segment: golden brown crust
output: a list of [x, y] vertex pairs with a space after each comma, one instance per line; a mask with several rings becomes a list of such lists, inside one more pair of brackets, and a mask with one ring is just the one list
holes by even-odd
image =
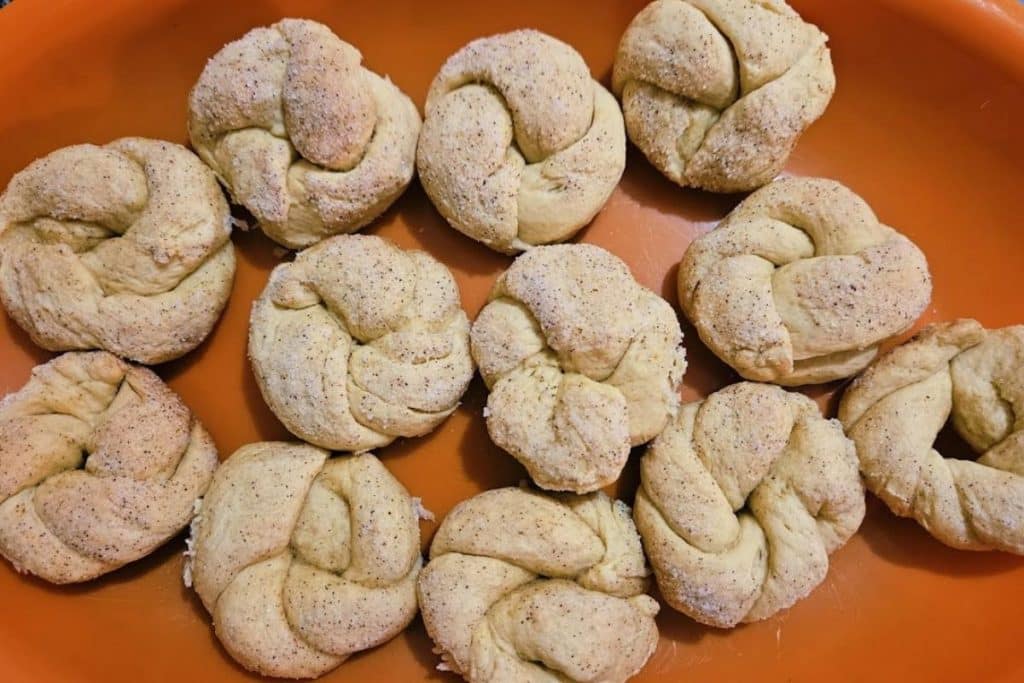
[[846, 543], [859, 527], [865, 512], [864, 490], [858, 474], [855, 450], [837, 421], [823, 419], [812, 400], [771, 385], [742, 382], [717, 391], [705, 400], [684, 405], [675, 421], [650, 445], [642, 461], [641, 484], [633, 512], [663, 597], [676, 609], [701, 622], [720, 627], [764, 619], [806, 597], [827, 576], [830, 554]]
[[127, 137], [103, 146], [77, 145], [53, 151], [16, 174], [0, 198], [0, 301], [36, 344], [50, 350], [102, 349], [128, 359], [150, 364], [174, 359], [197, 347], [210, 332], [230, 296], [235, 266], [228, 207], [212, 173], [186, 148], [168, 142]]
[[719, 192], [736, 192], [754, 189], [772, 180], [781, 170], [803, 131], [825, 111], [836, 85], [825, 34], [801, 19], [783, 0], [655, 0], [636, 15], [622, 37], [615, 60], [612, 79], [613, 91], [621, 97], [628, 135], [659, 171], [678, 184]]
[[[900, 516], [913, 517], [936, 538], [952, 547], [971, 550], [997, 549], [1024, 555], [1024, 325], [986, 331], [976, 320], [965, 319], [928, 326], [914, 338], [881, 357], [849, 386], [840, 403], [839, 416], [856, 445], [867, 487]], [[956, 430], [981, 456], [975, 461], [945, 458], [933, 448], [937, 436], [951, 414]]]
[[469, 322], [460, 305], [458, 289], [450, 270], [424, 252], [403, 250], [377, 236], [337, 235], [299, 253], [293, 262], [279, 265], [271, 274], [267, 287], [253, 306], [250, 323], [249, 353], [256, 379], [269, 406], [290, 431], [305, 440], [326, 448], [357, 452], [386, 445], [398, 437], [426, 435], [453, 412], [471, 380], [474, 368], [469, 349]]
[[710, 350], [748, 379], [790, 385], [826, 382], [855, 374], [873, 360], [880, 343], [909, 329], [931, 300], [931, 280], [924, 254], [909, 239], [880, 223], [864, 200], [836, 181], [816, 178], [783, 178], [763, 187], [740, 203], [715, 229], [691, 242], [678, 269], [679, 303]]
[[474, 683], [518, 683], [522, 681], [624, 681], [641, 669], [657, 645], [658, 634], [654, 619], [659, 605], [645, 593], [647, 570], [639, 539], [626, 505], [598, 493], [582, 496], [549, 496], [513, 487], [484, 492], [456, 506], [441, 524], [431, 545], [430, 560], [418, 580], [417, 591], [425, 625], [447, 667]]
[[303, 248], [331, 235], [356, 231], [380, 215], [405, 189], [412, 178], [420, 118], [413, 102], [393, 84], [361, 66], [361, 54], [321, 24], [309, 20], [285, 19], [271, 26], [253, 29], [243, 37], [226, 45], [209, 61], [191, 93], [189, 103], [189, 133], [194, 148], [223, 181], [234, 198], [253, 214], [266, 234], [286, 247]]
[[513, 254], [535, 245], [564, 241], [593, 219], [614, 190], [625, 166], [625, 134], [621, 112], [613, 97], [592, 78], [581, 56], [566, 43], [534, 30], [521, 30], [474, 40], [449, 58], [436, 76], [427, 94], [426, 117], [417, 152], [417, 166], [422, 185], [436, 207], [454, 228], [496, 250]]
[[655, 437], [675, 412], [679, 402], [678, 389], [686, 366], [679, 323], [668, 303], [636, 282], [624, 262], [605, 250], [589, 244], [539, 246], [519, 257], [498, 279], [472, 330], [472, 353], [491, 392], [487, 406], [487, 427], [493, 441], [523, 463], [536, 483], [543, 488], [581, 493], [595, 490], [617, 479], [632, 447]]
[[34, 369], [27, 385], [0, 401], [0, 552], [20, 571], [29, 572], [55, 584], [87, 581], [145, 556], [186, 527], [196, 500], [205, 492], [217, 463], [217, 453], [209, 434], [176, 395], [149, 369], [131, 365], [106, 352], [77, 352], [64, 354]]
[[404, 629], [416, 614], [415, 582], [421, 566], [418, 519], [410, 495], [372, 454], [331, 458], [329, 452], [301, 443], [257, 443], [242, 447], [219, 468], [193, 522], [185, 574], [212, 615], [216, 634], [229, 653], [243, 666], [264, 675], [293, 678], [314, 678], [338, 666], [350, 655], [388, 641]]

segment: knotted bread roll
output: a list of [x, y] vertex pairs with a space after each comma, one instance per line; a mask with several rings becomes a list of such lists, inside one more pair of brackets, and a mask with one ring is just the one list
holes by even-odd
[[836, 85], [825, 33], [805, 21], [782, 0], [655, 0], [635, 16], [622, 37], [615, 60], [612, 78], [613, 90], [621, 97], [628, 135], [659, 171], [678, 184], [719, 192], [751, 191], [772, 180], [781, 170], [802, 133], [825, 111]]
[[474, 373], [469, 348], [469, 322], [460, 305], [458, 289], [449, 269], [424, 252], [404, 251], [377, 236], [344, 235], [333, 237], [299, 253], [293, 262], [276, 266], [252, 310], [249, 337], [249, 353], [258, 384], [270, 408], [289, 430], [304, 440], [326, 448], [358, 452], [388, 444], [396, 438], [427, 434], [455, 410]]
[[[971, 550], [1000, 550], [1024, 555], [1024, 325], [986, 331], [976, 320], [964, 319], [928, 326], [911, 340], [881, 357], [850, 385], [840, 403], [839, 416], [856, 445], [861, 469], [869, 489], [881, 498], [896, 515], [913, 518], [941, 542], [956, 548]], [[974, 461], [943, 457], [934, 447], [937, 436], [950, 416], [958, 433], [981, 457]]]
[[424, 623], [445, 663], [438, 668], [451, 669], [473, 683], [518, 683], [524, 681], [599, 681], [607, 683], [623, 682], [641, 669], [657, 645], [656, 602], [645, 593], [648, 571], [628, 506], [599, 492], [585, 496], [549, 496], [515, 488], [487, 491], [455, 506], [440, 526], [431, 545], [430, 560], [419, 577], [417, 592]]
[[190, 95], [188, 127], [193, 147], [225, 184], [235, 200], [251, 212], [270, 239], [291, 248], [303, 248], [331, 235], [356, 231], [384, 212], [405, 189], [412, 178], [420, 118], [415, 106], [393, 83], [362, 67], [359, 50], [338, 38], [327, 26], [308, 20], [285, 19], [271, 26], [253, 29], [240, 39], [228, 44], [210, 59]]
[[764, 619], [802, 599], [824, 580], [829, 568], [829, 555], [847, 542], [861, 524], [865, 510], [864, 490], [858, 474], [856, 452], [837, 421], [824, 419], [811, 399], [775, 386], [744, 382], [717, 391], [704, 400], [684, 405], [675, 421], [652, 443], [643, 459], [634, 515], [663, 597], [672, 607], [703, 623], [722, 628]]
[[571, 46], [536, 30], [520, 30], [475, 40], [450, 57], [432, 82], [427, 96], [425, 120], [417, 151], [417, 167], [422, 185], [440, 213], [455, 229], [503, 253], [516, 253], [534, 245], [565, 241], [595, 217], [617, 185], [625, 166], [625, 134], [622, 116], [615, 98], [593, 79], [584, 60]]
[[738, 205], [716, 228], [693, 241], [684, 255], [677, 274], [680, 305], [710, 349], [746, 379], [790, 385], [825, 382], [853, 375], [872, 362], [880, 343], [909, 329], [931, 300], [931, 280], [924, 254], [905, 236], [880, 223], [868, 205], [846, 187], [832, 180], [812, 178], [782, 178], [755, 192]]
[[581, 493], [595, 490], [617, 480], [632, 447], [654, 438], [675, 413], [679, 403], [678, 389], [686, 366], [680, 327], [671, 305], [635, 281], [625, 263], [605, 250], [587, 243], [538, 247], [520, 256], [495, 282], [487, 303], [473, 325], [471, 350], [490, 391], [486, 412], [488, 431], [495, 443], [524, 464], [533, 480], [543, 488]]
[[197, 347], [210, 332], [230, 296], [235, 266], [228, 207], [212, 173], [186, 148], [168, 142], [126, 137], [101, 147], [85, 144], [58, 149], [15, 174], [0, 200], [0, 299], [12, 317], [38, 345], [50, 350], [102, 349], [128, 359], [151, 364], [174, 359]]
[[187, 526], [196, 500], [205, 492], [217, 463], [217, 453], [210, 436], [182, 402], [151, 370], [126, 363], [106, 352], [72, 352], [35, 368], [27, 385], [0, 401], [0, 552], [19, 570], [59, 584], [87, 581], [147, 555]]
[[415, 582], [421, 566], [418, 518], [410, 495], [372, 454], [330, 458], [328, 452], [306, 444], [273, 442], [244, 445], [220, 466], [193, 522], [185, 568], [185, 584], [193, 586], [212, 616], [216, 635], [232, 657], [246, 668], [271, 677], [314, 678], [338, 666], [352, 654], [386, 642], [402, 631], [417, 614]]

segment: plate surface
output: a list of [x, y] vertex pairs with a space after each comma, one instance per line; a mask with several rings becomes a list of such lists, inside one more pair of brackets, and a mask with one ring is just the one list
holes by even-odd
[[[865, 197], [883, 220], [906, 233], [926, 251], [935, 281], [934, 301], [924, 320], [974, 316], [990, 327], [1024, 322], [1024, 300], [1018, 293], [1022, 259], [1024, 168], [1024, 8], [1012, 0], [793, 0], [794, 7], [829, 33], [839, 86], [830, 108], [799, 144], [787, 172], [837, 178]], [[18, 0], [0, 12], [0, 187], [24, 164], [62, 145], [140, 135], [185, 142], [185, 96], [208, 56], [250, 28], [290, 15], [319, 19], [361, 50], [369, 67], [389, 76], [421, 106], [428, 84], [445, 57], [472, 38], [528, 25], [554, 34], [578, 48], [597, 77], [607, 83], [617, 40], [642, 2], [525, 0], [513, 3], [393, 1], [388, 3], [255, 1], [241, 3]], [[638, 680], [859, 680], [1024, 681], [1019, 609], [1024, 602], [1024, 557], [951, 551], [871, 498], [866, 523], [849, 544], [834, 555], [828, 578], [809, 598], [770, 620], [725, 632], [703, 627], [666, 608], [658, 617], [662, 643]], [[149, 558], [87, 585], [58, 589], [19, 575], [0, 561], [0, 588], [5, 616], [0, 625], [0, 670], [5, 681], [256, 680], [233, 663], [216, 642], [200, 602], [180, 584], [182, 539], [178, 538]], [[270, 242], [256, 231], [235, 234], [240, 266], [228, 310], [210, 338], [192, 355], [156, 369], [196, 412], [215, 438], [223, 459], [245, 442], [288, 437], [262, 401], [245, 358], [246, 324], [251, 303], [280, 257]], [[673, 187], [631, 149], [624, 178], [606, 208], [577, 239], [605, 246], [628, 262], [639, 280], [675, 303], [675, 266], [692, 236], [711, 228], [738, 200]], [[457, 502], [483, 489], [512, 484], [526, 476], [518, 465], [489, 442], [481, 415], [486, 393], [477, 378], [459, 411], [433, 434], [380, 450], [382, 461], [440, 518]], [[416, 184], [369, 230], [407, 247], [424, 248], [453, 269], [471, 317], [481, 308], [490, 283], [510, 261], [446, 227]], [[379, 649], [354, 657], [324, 681], [457, 680], [441, 672], [419, 620], [406, 633]], [[22, 386], [32, 366], [49, 359], [4, 315], [0, 320], [0, 394]], [[736, 379], [702, 346], [690, 326], [683, 326], [690, 363], [683, 397], [694, 400]], [[638, 477], [636, 452], [615, 491], [631, 501]], [[809, 391], [830, 409], [836, 385]], [[423, 524], [424, 546], [436, 525]]]

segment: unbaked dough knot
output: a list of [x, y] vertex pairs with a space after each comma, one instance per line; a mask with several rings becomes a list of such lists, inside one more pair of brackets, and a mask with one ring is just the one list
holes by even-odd
[[469, 349], [469, 322], [461, 307], [455, 279], [444, 266], [424, 252], [407, 252], [376, 236], [346, 235], [332, 237], [298, 254], [294, 261], [274, 269], [265, 290], [254, 305], [250, 324], [249, 353], [260, 388], [271, 409], [294, 434], [325, 448], [357, 452], [388, 444], [396, 438], [418, 436], [429, 432], [455, 410], [472, 377], [474, 368]]
[[[964, 319], [928, 326], [912, 339], [880, 358], [849, 386], [841, 401], [839, 416], [855, 443], [866, 483], [897, 515], [914, 518], [937, 539], [953, 547], [972, 550], [996, 549], [1024, 555], [1024, 354], [1024, 325], [986, 331], [976, 320]], [[957, 432], [980, 457], [975, 461], [945, 457], [933, 447], [939, 433], [950, 417]]]
[[50, 350], [103, 349], [125, 358], [151, 364], [176, 358], [193, 349], [208, 335], [229, 298], [235, 267], [228, 207], [212, 173], [185, 148], [168, 142], [126, 137], [101, 147], [85, 144], [58, 149], [16, 174], [0, 199], [0, 299], [10, 314], [38, 345]]
[[241, 447], [218, 471], [193, 526], [190, 569], [193, 585], [212, 617], [218, 638], [237, 661], [263, 675], [296, 678], [316, 677], [339, 665], [352, 654], [383, 643], [401, 632], [416, 615], [415, 582], [421, 566], [418, 520], [410, 495], [372, 454], [329, 458], [329, 452], [299, 443], [259, 443]]
[[638, 672], [657, 645], [656, 602], [644, 593], [648, 574], [640, 541], [626, 505], [599, 493], [582, 496], [549, 496], [512, 487], [485, 492], [456, 506], [443, 521], [432, 542], [430, 558], [417, 586], [424, 623], [448, 666], [470, 681], [495, 683], [552, 680], [621, 682]]
[[710, 349], [747, 379], [790, 385], [825, 382], [854, 375], [873, 360], [882, 341], [908, 330], [930, 302], [931, 280], [926, 260], [919, 248], [903, 235], [880, 223], [865, 201], [837, 181], [817, 178], [782, 178], [748, 196], [713, 230], [697, 238], [688, 248], [679, 267], [678, 292], [682, 308]]
[[27, 385], [0, 402], [0, 552], [19, 569], [55, 583], [87, 581], [147, 555], [188, 525], [195, 500], [205, 492], [217, 463], [217, 453], [211, 438], [179, 398], [150, 370], [128, 364], [105, 352], [72, 352], [35, 368]]
[[613, 68], [612, 87], [621, 98], [629, 137], [659, 170], [677, 184], [719, 192], [734, 192], [752, 190], [772, 180], [781, 170], [803, 131], [825, 111], [836, 85], [825, 33], [800, 18], [783, 0], [655, 0], [637, 14], [622, 37]]
[[235, 199], [253, 214], [266, 234], [286, 247], [303, 248], [331, 235], [356, 231], [381, 214], [404, 190], [411, 180], [420, 121], [415, 105], [394, 84], [361, 66], [361, 53], [321, 24], [309, 20], [285, 19], [271, 26], [255, 29], [226, 46], [209, 61], [189, 97], [189, 131], [194, 148], [225, 184]]
[[473, 41], [449, 58], [436, 76], [427, 94], [426, 115], [417, 155], [419, 176], [433, 203], [453, 227], [499, 251], [512, 254], [538, 244], [564, 241], [588, 223], [608, 200], [625, 167], [625, 133], [621, 112], [613, 96], [594, 80], [581, 56], [569, 45], [535, 30], [521, 30]]
[[663, 596], [670, 605], [702, 623], [725, 628], [766, 618], [804, 598], [826, 578], [830, 555], [858, 530], [866, 508], [853, 443], [846, 438], [838, 421], [824, 419], [811, 399], [771, 385], [743, 382], [721, 389], [704, 400], [684, 405], [675, 421], [650, 446], [641, 464], [641, 485], [635, 504], [635, 517]]

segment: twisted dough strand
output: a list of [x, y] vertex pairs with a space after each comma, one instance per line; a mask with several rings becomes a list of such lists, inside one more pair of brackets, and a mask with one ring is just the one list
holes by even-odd
[[304, 248], [332, 234], [354, 232], [382, 214], [405, 189], [411, 180], [420, 121], [415, 105], [394, 84], [361, 66], [361, 54], [323, 25], [309, 20], [285, 19], [269, 27], [257, 28], [226, 46], [209, 61], [189, 96], [189, 134], [194, 147], [230, 190], [232, 196], [255, 216], [267, 236], [290, 248]]
[[29, 383], [0, 402], [0, 552], [18, 568], [57, 584], [87, 581], [147, 555], [182, 529], [191, 517], [194, 501], [205, 492], [217, 463], [217, 452], [209, 435], [175, 394], [148, 369], [130, 365], [105, 352], [68, 353], [34, 369]]
[[293, 443], [260, 443], [243, 446], [219, 468], [193, 524], [186, 575], [213, 617], [216, 634], [231, 655], [249, 669], [265, 675], [297, 678], [318, 676], [341, 664], [349, 655], [385, 642], [403, 630], [416, 614], [415, 582], [421, 565], [418, 523], [411, 498], [401, 484], [370, 454], [329, 459], [329, 453], [309, 445]]
[[491, 392], [488, 400], [487, 427], [493, 441], [524, 464], [535, 482], [543, 488], [581, 493], [595, 490], [617, 479], [631, 448], [654, 437], [676, 411], [679, 401], [677, 390], [686, 366], [679, 323], [667, 302], [637, 283], [623, 262], [600, 247], [585, 244], [540, 246], [519, 257], [496, 281], [487, 304], [474, 322], [471, 339], [473, 355]]
[[793, 385], [830, 381], [855, 374], [873, 359], [881, 342], [908, 329], [927, 306], [931, 293], [931, 280], [924, 254], [909, 239], [880, 223], [864, 200], [836, 181], [814, 178], [783, 178], [765, 186], [742, 201], [715, 229], [691, 242], [679, 266], [678, 285], [680, 305], [710, 349], [747, 379]]
[[440, 213], [456, 229], [496, 250], [513, 254], [535, 245], [564, 241], [594, 218], [614, 190], [625, 167], [625, 135], [621, 113], [612, 95], [593, 79], [581, 56], [567, 44], [535, 30], [521, 30], [474, 40], [449, 58], [433, 81], [427, 96], [425, 121], [417, 152], [417, 167], [423, 186]]
[[766, 618], [806, 597], [827, 575], [830, 554], [853, 536], [863, 519], [865, 504], [853, 444], [844, 436], [838, 422], [823, 419], [812, 400], [774, 386], [742, 382], [722, 389], [704, 400], [684, 405], [677, 419], [651, 445], [643, 459], [634, 515], [663, 596], [672, 607], [703, 623], [723, 628]]
[[656, 602], [645, 594], [647, 571], [639, 539], [626, 505], [602, 494], [552, 497], [512, 487], [485, 492], [456, 506], [443, 521], [431, 546], [430, 559], [418, 582], [418, 594], [425, 625], [447, 665], [471, 682], [570, 681], [623, 681], [638, 672], [657, 645], [657, 629], [653, 618], [659, 609]]
[[36, 344], [50, 350], [103, 349], [138, 362], [159, 363], [176, 358], [195, 348], [210, 332], [229, 298], [235, 267], [228, 208], [212, 173], [185, 148], [168, 142], [127, 137], [103, 146], [77, 145], [53, 151], [14, 176], [0, 200], [0, 301]]
[[[841, 400], [839, 416], [855, 443], [867, 486], [899, 516], [912, 517], [941, 542], [956, 548], [972, 550], [997, 549], [1024, 555], [1024, 385], [1021, 380], [1024, 363], [1024, 325], [986, 331], [976, 320], [965, 319], [928, 326], [913, 339], [880, 358], [851, 384]], [[956, 429], [981, 456], [977, 461], [944, 458], [933, 446], [939, 432], [951, 415]]]
[[836, 85], [825, 34], [803, 20], [783, 0], [656, 0], [645, 7], [632, 21], [620, 41], [612, 76], [613, 91], [622, 98], [626, 127], [631, 139], [663, 174], [678, 184], [719, 192], [736, 192], [754, 189], [772, 180], [781, 170], [803, 131], [825, 111]]
[[469, 322], [460, 305], [455, 279], [443, 265], [424, 252], [406, 252], [376, 236], [349, 235], [332, 237], [298, 254], [294, 262], [280, 265], [272, 272], [267, 287], [254, 305], [250, 322], [249, 353], [259, 386], [269, 406], [289, 430], [303, 439], [326, 448], [358, 452], [388, 444], [399, 436], [410, 437], [428, 433], [455, 410], [473, 375], [473, 364], [469, 349]]

